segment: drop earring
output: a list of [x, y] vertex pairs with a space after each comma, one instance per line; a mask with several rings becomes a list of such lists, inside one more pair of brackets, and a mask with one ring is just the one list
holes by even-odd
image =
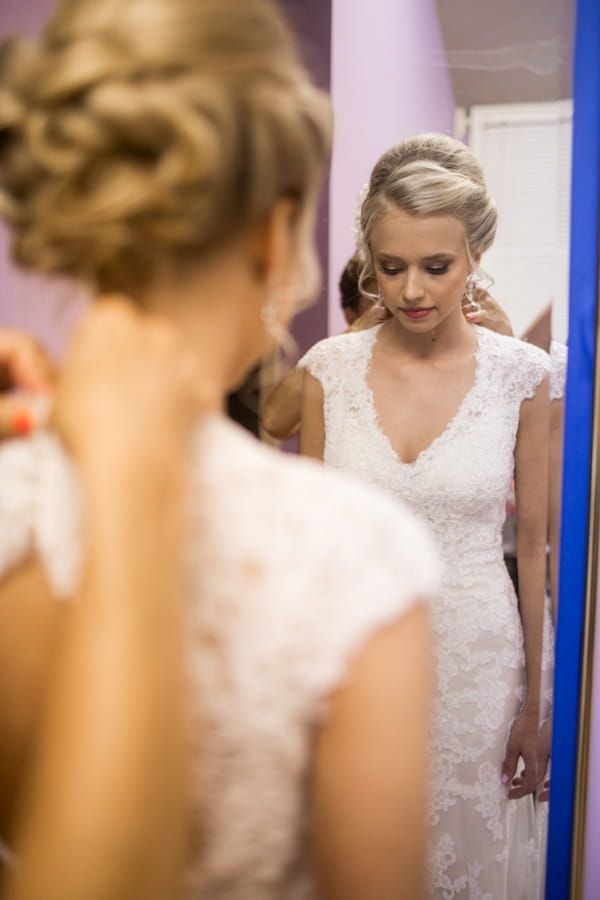
[[472, 271], [467, 278], [464, 297], [465, 305], [470, 313], [474, 313], [479, 312], [481, 308], [480, 305], [475, 298], [475, 290], [477, 282], [477, 278]]

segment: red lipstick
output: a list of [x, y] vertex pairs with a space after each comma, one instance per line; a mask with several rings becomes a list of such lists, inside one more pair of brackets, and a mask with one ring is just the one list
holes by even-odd
[[420, 320], [425, 318], [435, 309], [432, 307], [430, 308], [415, 308], [411, 309], [407, 308], [401, 308], [401, 312], [411, 319], [416, 320]]

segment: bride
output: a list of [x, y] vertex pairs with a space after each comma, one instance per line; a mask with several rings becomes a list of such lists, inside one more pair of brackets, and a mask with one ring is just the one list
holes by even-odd
[[[283, 458], [234, 427], [222, 414], [224, 396], [280, 337], [302, 293], [314, 289], [312, 230], [329, 147], [329, 103], [307, 78], [275, 3], [256, 0], [64, 0], [37, 42], [4, 46], [0, 55], [0, 208], [12, 231], [14, 255], [23, 266], [91, 287], [95, 298], [65, 360], [57, 401], [58, 435], [45, 428], [0, 448], [0, 856], [11, 870], [10, 900], [132, 900], [324, 897], [351, 900], [423, 895], [429, 660], [427, 598], [438, 582], [429, 539], [410, 513], [356, 481], [301, 460]], [[349, 557], [339, 535], [349, 526], [374, 565]], [[176, 675], [181, 655], [186, 691]]]
[[[445, 563], [442, 589], [433, 608], [437, 648], [437, 695], [433, 741], [431, 896], [438, 898], [492, 898], [496, 900], [526, 900], [537, 895], [539, 870], [532, 795], [546, 762], [538, 759], [540, 664], [545, 572], [549, 359], [537, 348], [468, 323], [462, 309], [472, 296], [480, 255], [493, 243], [497, 214], [478, 165], [464, 144], [435, 133], [409, 138], [385, 153], [375, 165], [360, 213], [361, 284], [376, 278], [378, 302], [390, 312], [390, 319], [371, 330], [330, 338], [314, 346], [301, 361], [305, 374], [301, 451], [380, 486], [407, 503], [432, 527]], [[501, 531], [513, 472], [517, 490], [519, 603], [503, 562]]]

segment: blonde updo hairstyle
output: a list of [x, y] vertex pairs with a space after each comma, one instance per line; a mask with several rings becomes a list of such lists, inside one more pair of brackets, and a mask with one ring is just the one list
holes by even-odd
[[448, 215], [457, 219], [463, 224], [470, 263], [474, 267], [473, 257], [489, 248], [494, 240], [497, 222], [496, 207], [486, 188], [482, 171], [474, 156], [462, 142], [441, 134], [432, 133], [413, 136], [394, 146], [380, 157], [372, 172], [367, 192], [360, 210], [360, 223], [358, 235], [358, 250], [363, 264], [359, 282], [362, 291], [375, 274], [370, 245], [373, 226], [381, 215], [398, 207], [413, 216]]
[[6, 42], [0, 51], [0, 211], [14, 233], [13, 256], [23, 267], [70, 276], [100, 291], [119, 290], [135, 294], [136, 287], [148, 282], [165, 261], [174, 266], [196, 260], [268, 215], [280, 197], [296, 198], [300, 215], [316, 191], [329, 155], [330, 117], [328, 99], [312, 85], [297, 56], [292, 36], [271, 0], [65, 0], [36, 43]]

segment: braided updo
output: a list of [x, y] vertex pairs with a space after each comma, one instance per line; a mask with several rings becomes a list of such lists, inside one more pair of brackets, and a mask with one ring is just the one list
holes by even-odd
[[292, 196], [302, 205], [315, 190], [329, 154], [329, 103], [312, 84], [298, 60], [290, 32], [269, 0], [65, 0], [37, 43], [8, 42], [0, 50], [0, 212], [14, 231], [14, 259], [27, 268], [71, 276], [101, 290], [128, 290], [150, 278], [159, 262], [196, 259], [267, 214], [281, 196]]
[[381, 156], [373, 169], [367, 191], [360, 209], [360, 225], [358, 231], [358, 248], [363, 265], [360, 278], [361, 288], [375, 275], [369, 248], [373, 226], [382, 214], [395, 207], [415, 216], [448, 215], [458, 219], [463, 225], [469, 253], [473, 256], [491, 247], [496, 233], [497, 215], [495, 204], [487, 190], [482, 171], [474, 156], [462, 142], [441, 134], [432, 133], [413, 136], [396, 145]]

